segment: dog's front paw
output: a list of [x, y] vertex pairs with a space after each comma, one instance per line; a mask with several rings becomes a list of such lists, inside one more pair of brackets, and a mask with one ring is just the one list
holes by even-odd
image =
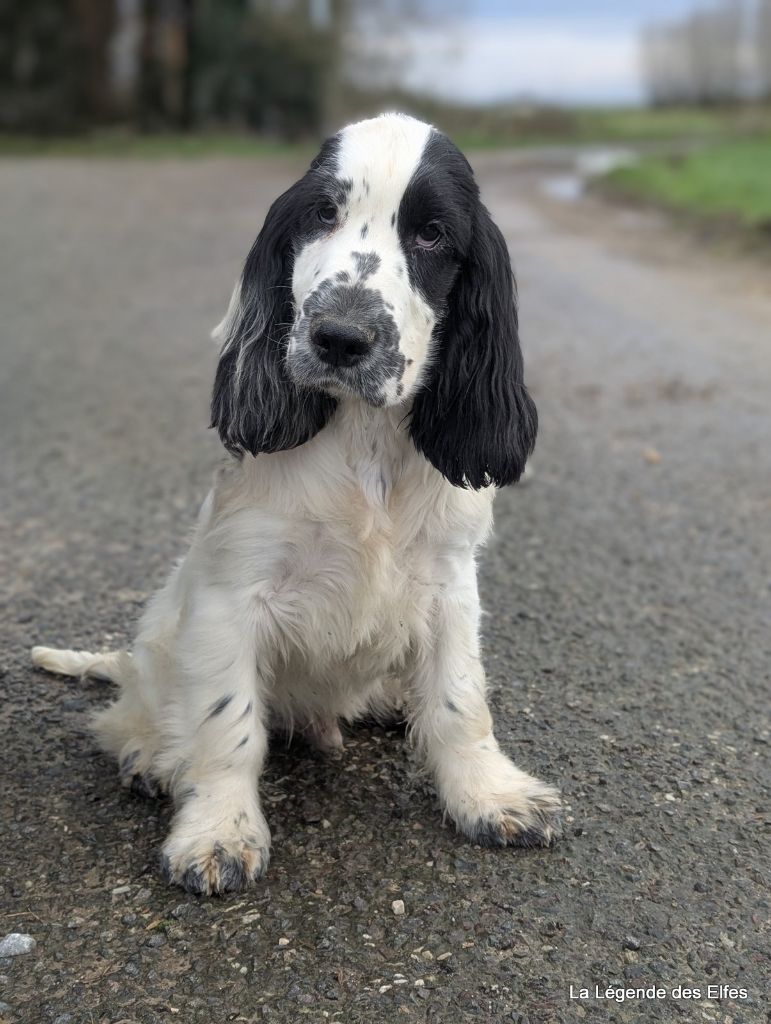
[[442, 788], [443, 803], [459, 829], [475, 843], [488, 847], [510, 847], [533, 848], [550, 846], [560, 836], [560, 796], [556, 789], [519, 769], [501, 753], [496, 751], [485, 765], [475, 764], [475, 770], [466, 774], [453, 772]]
[[544, 793], [536, 798], [532, 798], [514, 808], [505, 808], [488, 817], [461, 826], [462, 830], [478, 845], [488, 847], [504, 847], [509, 846], [530, 849], [550, 846], [560, 837], [560, 801], [557, 791], [544, 785]]
[[225, 834], [221, 829], [191, 837], [186, 830], [180, 835], [175, 828], [164, 846], [161, 858], [161, 871], [166, 881], [180, 885], [189, 892], [198, 895], [221, 894], [239, 892], [251, 886], [265, 874], [270, 860], [270, 834], [266, 822], [251, 823], [244, 818], [234, 820], [234, 827], [230, 834]]

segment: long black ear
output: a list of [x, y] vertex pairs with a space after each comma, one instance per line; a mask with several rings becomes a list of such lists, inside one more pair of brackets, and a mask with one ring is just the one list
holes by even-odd
[[292, 239], [298, 220], [305, 183], [302, 179], [275, 201], [248, 256], [225, 318], [215, 331], [215, 337], [223, 342], [211, 401], [211, 426], [216, 427], [226, 448], [235, 453], [277, 452], [301, 445], [315, 435], [325, 424], [335, 408], [335, 401], [327, 395], [298, 387], [288, 376], [285, 363], [287, 338], [294, 315], [291, 284], [293, 262]]
[[502, 235], [481, 203], [477, 208], [471, 248], [450, 295], [447, 315], [437, 330], [436, 348], [426, 379], [413, 404], [409, 431], [416, 447], [454, 485], [476, 489], [492, 484], [501, 486], [518, 481], [535, 444], [538, 414], [523, 382], [523, 360], [519, 342], [515, 288], [508, 251]]

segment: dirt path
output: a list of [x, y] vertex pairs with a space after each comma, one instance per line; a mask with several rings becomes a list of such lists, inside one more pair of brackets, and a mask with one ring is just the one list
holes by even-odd
[[[769, 807], [768, 732], [771, 594], [771, 303], [759, 270], [698, 254], [655, 221], [589, 203], [565, 210], [542, 198], [534, 168], [510, 157], [478, 159], [486, 198], [508, 237], [518, 270], [525, 355], [542, 425], [532, 481], [499, 496], [496, 534], [482, 568], [487, 659], [501, 743], [529, 769], [561, 785], [569, 805], [565, 839], [550, 852], [512, 853], [472, 848], [441, 823], [434, 798], [396, 732], [357, 729], [340, 759], [324, 760], [301, 748], [273, 752], [264, 789], [276, 847], [267, 881], [245, 898], [201, 902], [164, 886], [154, 867], [169, 808], [128, 796], [85, 732], [87, 711], [105, 697], [98, 684], [67, 683], [30, 670], [25, 650], [38, 640], [87, 647], [128, 642], [140, 605], [179, 553], [220, 451], [205, 425], [215, 353], [205, 333], [218, 320], [267, 204], [293, 172], [282, 164], [229, 161], [136, 163], [0, 162], [1, 468], [5, 603], [2, 619], [2, 819], [6, 832], [0, 871], [0, 933], [29, 932], [38, 942], [33, 953], [0, 961], [5, 1017], [25, 1024], [136, 1021], [455, 1021], [700, 1020], [753, 1024], [765, 1019], [769, 854], [761, 832]], [[668, 996], [640, 1004], [570, 999], [570, 987], [661, 986]], [[708, 984], [748, 989], [747, 999], [706, 999]], [[698, 1003], [672, 999], [676, 985], [702, 989]]]

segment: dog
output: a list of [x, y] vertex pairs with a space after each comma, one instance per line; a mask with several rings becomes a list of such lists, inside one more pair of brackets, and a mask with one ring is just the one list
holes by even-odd
[[200, 512], [190, 550], [147, 606], [132, 650], [99, 654], [34, 647], [33, 663], [53, 672], [107, 679], [120, 687], [119, 699], [93, 717], [99, 746], [117, 759], [122, 783], [144, 794], [169, 793], [175, 814], [160, 857], [165, 878], [198, 895], [242, 890], [266, 873], [272, 841], [258, 791], [271, 728], [293, 730], [326, 751], [343, 747], [340, 723], [397, 710], [436, 785], [442, 808], [474, 844], [502, 847], [548, 847], [560, 831], [557, 790], [514, 766], [494, 738], [481, 658], [475, 552], [491, 532], [494, 491], [519, 479], [536, 440], [537, 413], [523, 380], [514, 280], [505, 240], [484, 206], [468, 160], [442, 132], [403, 114], [386, 114], [348, 126], [326, 141], [304, 176], [275, 201], [250, 252], [224, 318], [213, 334], [222, 346], [212, 396], [212, 423], [230, 454]]

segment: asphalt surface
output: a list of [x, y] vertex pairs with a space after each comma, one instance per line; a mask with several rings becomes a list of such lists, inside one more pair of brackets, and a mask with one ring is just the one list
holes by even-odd
[[[185, 547], [185, 538], [221, 453], [205, 422], [215, 354], [206, 332], [218, 320], [267, 204], [295, 172], [282, 162], [0, 162], [0, 329], [3, 570], [0, 932], [32, 935], [34, 951], [0, 960], [2, 1020], [36, 1022], [404, 1021], [708, 1021], [752, 1024], [766, 1019], [768, 963], [769, 672], [771, 603], [771, 306], [768, 267], [704, 253], [650, 216], [583, 203], [563, 208], [539, 194], [539, 170], [508, 157], [478, 160], [486, 197], [510, 242], [518, 271], [526, 361], [542, 424], [532, 479], [498, 496], [496, 535], [481, 563], [488, 670], [499, 739], [522, 766], [561, 786], [567, 805], [564, 840], [549, 851], [499, 851], [469, 846], [441, 817], [432, 791], [396, 730], [350, 730], [344, 755], [324, 758], [300, 746], [272, 749], [263, 791], [275, 845], [267, 879], [245, 897], [201, 900], [165, 886], [155, 866], [170, 807], [127, 794], [85, 730], [87, 712], [108, 697], [103, 684], [54, 678], [29, 667], [27, 649], [34, 643], [90, 648], [126, 646], [143, 602]], [[595, 986], [660, 987], [665, 997], [619, 1002], [596, 997]], [[747, 997], [708, 998], [707, 985], [747, 989]], [[675, 998], [677, 985], [701, 990], [700, 999]]]

